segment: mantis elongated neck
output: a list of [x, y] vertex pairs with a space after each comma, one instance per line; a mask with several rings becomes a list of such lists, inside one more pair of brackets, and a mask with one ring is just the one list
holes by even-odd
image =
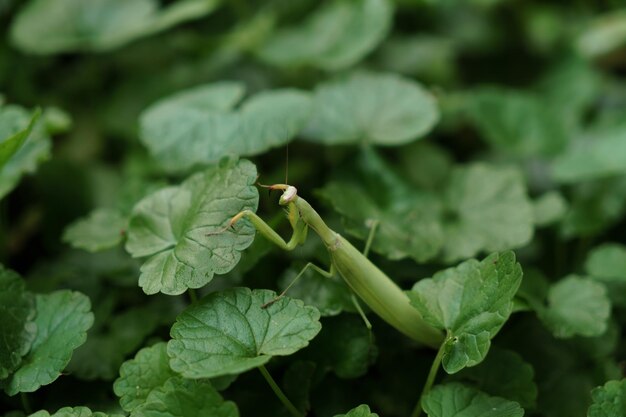
[[293, 202], [297, 208], [303, 221], [312, 229], [317, 233], [328, 248], [334, 247], [337, 243], [337, 233], [330, 229], [311, 205], [304, 199], [298, 196]]

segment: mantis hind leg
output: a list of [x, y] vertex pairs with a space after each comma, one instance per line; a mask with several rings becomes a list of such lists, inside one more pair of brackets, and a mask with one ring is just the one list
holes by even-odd
[[[370, 229], [363, 252], [362, 252], [365, 257], [367, 257], [376, 232], [379, 224], [379, 220], [371, 220], [368, 225]], [[356, 296], [352, 292], [351, 296], [351, 300], [357, 311], [363, 320], [366, 327], [370, 333], [371, 338], [371, 334], [372, 326], [361, 306]]]
[[334, 267], [335, 266], [331, 264], [330, 270], [327, 271], [311, 262], [308, 262], [296, 276], [279, 295], [272, 300], [262, 306], [262, 308], [266, 308], [277, 301], [285, 295], [294, 284], [298, 281], [301, 276], [303, 276], [306, 270], [310, 268], [317, 272], [321, 275], [326, 278], [330, 278], [334, 276], [335, 272]]

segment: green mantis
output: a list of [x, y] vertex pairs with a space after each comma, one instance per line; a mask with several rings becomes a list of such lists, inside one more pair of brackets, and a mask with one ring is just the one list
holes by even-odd
[[415, 341], [436, 348], [440, 346], [444, 337], [442, 333], [427, 324], [414, 307], [410, 305], [408, 297], [392, 280], [346, 239], [328, 227], [321, 217], [307, 201], [298, 196], [296, 187], [284, 184], [265, 186], [271, 190], [283, 190], [278, 204], [287, 207], [288, 218], [293, 230], [290, 240], [286, 241], [258, 216], [254, 212], [247, 210], [240, 212], [231, 218], [226, 228], [230, 227], [243, 218], [248, 219], [263, 236], [284, 250], [291, 251], [304, 242], [309, 228], [320, 237], [329, 253], [331, 262], [330, 271], [326, 271], [310, 263], [304, 268], [311, 267], [324, 276], [332, 276], [336, 270], [352, 290], [377, 314], [386, 322]]

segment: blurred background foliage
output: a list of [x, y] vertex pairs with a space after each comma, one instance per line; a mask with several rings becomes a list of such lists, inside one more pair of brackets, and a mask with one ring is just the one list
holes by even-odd
[[[289, 87], [311, 92], [354, 74], [393, 73], [418, 82], [436, 99], [438, 109], [421, 140], [382, 144], [374, 134], [335, 144], [329, 132], [298, 134], [287, 152], [284, 145], [250, 154], [263, 183], [283, 182], [286, 175], [335, 227], [363, 240], [367, 232], [362, 218], [374, 212], [386, 221], [372, 259], [404, 287], [446, 265], [493, 250], [515, 248], [526, 273], [521, 291], [525, 302], [539, 314], [514, 316], [494, 342], [504, 359], [533, 365], [537, 394], [518, 399], [529, 415], [566, 417], [585, 416], [592, 388], [623, 374], [623, 304], [626, 273], [618, 267], [606, 273], [593, 267], [593, 256], [607, 255], [597, 246], [610, 240], [618, 249], [602, 266], [624, 263], [626, 190], [626, 13], [622, 1], [416, 0], [255, 1], [245, 0], [0, 0], [0, 133], [14, 133], [10, 123], [24, 127], [30, 118], [28, 109], [43, 108], [43, 114], [27, 146], [0, 175], [0, 262], [24, 275], [31, 290], [44, 292], [59, 288], [77, 289], [90, 296], [96, 318], [86, 345], [77, 350], [64, 378], [32, 395], [35, 408], [56, 409], [73, 397], [102, 411], [118, 408], [110, 387], [122, 362], [143, 346], [167, 337], [169, 325], [185, 304], [184, 297], [145, 296], [137, 286], [139, 264], [121, 249], [124, 225], [136, 201], [163, 185], [180, 183], [198, 165], [168, 169], [149, 149], [140, 121], [153, 103], [183, 89], [225, 80], [240, 82], [249, 98], [262, 91]], [[311, 351], [296, 355], [299, 361], [319, 364], [309, 379], [311, 405], [317, 416], [331, 415], [365, 401], [385, 416], [407, 415], [417, 391], [403, 382], [411, 379], [419, 387], [429, 367], [430, 353], [410, 351], [400, 336], [375, 321], [377, 346], [355, 347], [362, 360], [352, 365], [349, 358], [317, 358]], [[571, 273], [590, 276], [615, 290], [609, 294], [616, 311], [597, 337], [584, 337], [572, 330], [569, 338], [555, 338], [547, 314], [539, 313], [553, 283]], [[258, 239], [235, 270], [214, 280], [203, 292], [234, 285], [275, 289], [304, 260], [325, 259], [324, 250], [314, 240], [292, 254], [279, 253]], [[256, 374], [245, 374], [223, 394], [236, 401], [244, 415], [259, 415], [255, 403], [267, 402], [268, 417], [284, 413]], [[332, 295], [321, 301], [329, 318], [323, 332], [340, 332], [354, 316], [336, 314], [350, 308], [340, 290], [324, 289]], [[81, 243], [77, 220], [97, 216], [90, 224], [108, 240]], [[273, 198], [261, 197], [260, 214], [288, 232]], [[291, 371], [300, 362], [278, 361], [275, 365], [287, 380], [307, 373]], [[342, 97], [368, 101], [368, 84], [356, 85]], [[396, 234], [409, 229], [423, 239], [397, 244]], [[324, 333], [315, 342], [317, 351], [334, 350]], [[17, 399], [0, 395], [0, 403], [9, 410], [17, 406]], [[482, 381], [478, 371], [468, 371], [467, 381]], [[294, 289], [305, 298], [322, 290]], [[485, 197], [484, 190], [502, 190]]]

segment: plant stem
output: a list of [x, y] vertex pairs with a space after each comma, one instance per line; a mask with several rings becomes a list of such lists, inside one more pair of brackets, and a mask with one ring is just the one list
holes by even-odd
[[433, 384], [439, 369], [443, 356], [446, 344], [448, 337], [443, 343], [442, 343], [432, 364], [424, 386], [419, 399], [410, 417], [419, 417], [422, 411], [422, 403], [423, 399], [429, 392]]
[[196, 303], [198, 300], [197, 294], [194, 288], [188, 288], [188, 291], [190, 299], [192, 303]]
[[257, 367], [270, 386], [271, 388], [279, 399], [291, 414], [295, 417], [304, 417], [291, 402], [286, 396], [271, 376], [267, 370], [264, 365]]
[[28, 415], [32, 413], [32, 409], [29, 402], [27, 394], [23, 392], [21, 392], [20, 395], [22, 405], [25, 412]]

